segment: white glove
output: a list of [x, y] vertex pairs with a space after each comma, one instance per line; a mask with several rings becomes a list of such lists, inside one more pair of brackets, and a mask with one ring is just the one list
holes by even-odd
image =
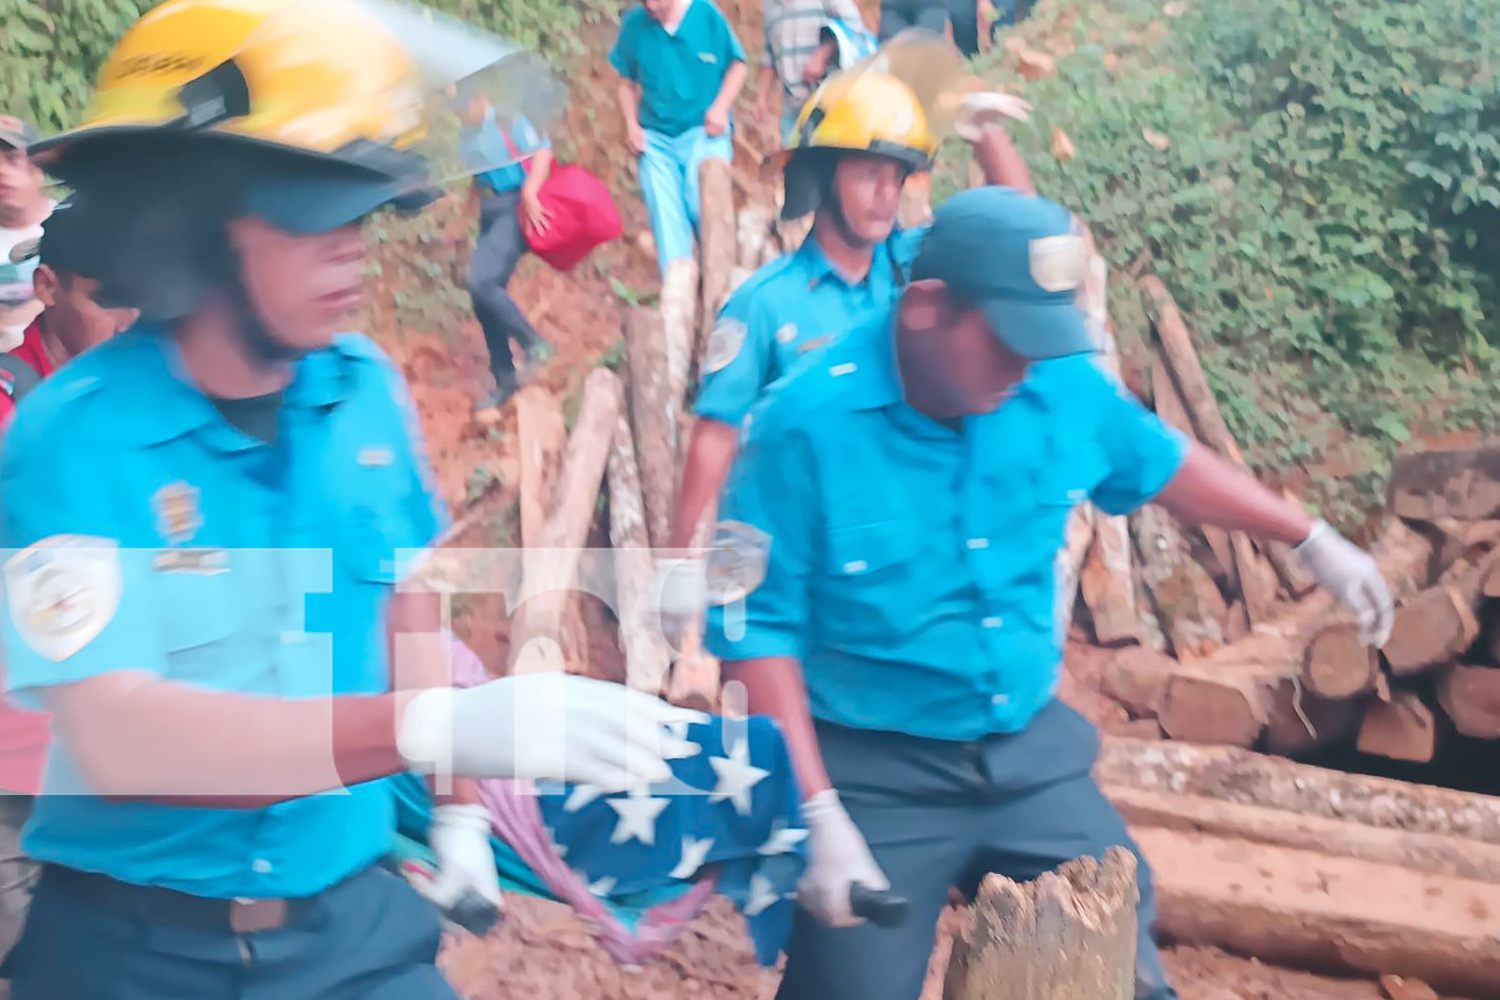
[[707, 607], [706, 560], [701, 556], [674, 558], [659, 558], [655, 561], [650, 595], [655, 601], [655, 609], [662, 634], [674, 645], [679, 645], [689, 626]]
[[982, 138], [985, 128], [1006, 118], [1024, 122], [1029, 120], [1031, 107], [1028, 102], [1017, 96], [995, 91], [987, 91], [967, 94], [962, 98], [953, 127], [954, 133], [969, 143], [977, 142]]
[[707, 722], [704, 713], [676, 707], [646, 693], [612, 683], [562, 673], [536, 673], [498, 679], [470, 688], [435, 688], [422, 691], [409, 702], [398, 723], [397, 747], [412, 769], [426, 774], [442, 771], [460, 776], [532, 779], [594, 784], [611, 791], [667, 780], [672, 775], [667, 761], [696, 755], [701, 748], [665, 729], [668, 724]]
[[498, 872], [490, 843], [490, 819], [485, 806], [472, 804], [450, 804], [435, 807], [428, 835], [428, 842], [436, 858], [438, 867], [432, 882], [418, 889], [441, 909], [449, 909], [470, 891], [501, 908], [503, 904]]
[[803, 814], [809, 830], [809, 864], [798, 886], [797, 900], [800, 905], [829, 926], [844, 928], [856, 926], [864, 921], [852, 913], [850, 902], [850, 889], [857, 883], [874, 890], [890, 889], [889, 882], [871, 854], [865, 840], [842, 806], [836, 790], [830, 789], [809, 798], [803, 805]]
[[1366, 553], [1341, 536], [1324, 521], [1318, 520], [1306, 539], [1295, 548], [1310, 573], [1358, 618], [1361, 642], [1378, 647], [1383, 646], [1390, 636], [1394, 613], [1393, 598], [1374, 560]]

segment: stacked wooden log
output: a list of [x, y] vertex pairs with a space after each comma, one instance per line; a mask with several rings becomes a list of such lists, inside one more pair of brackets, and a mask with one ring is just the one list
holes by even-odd
[[[690, 421], [691, 397], [716, 313], [736, 286], [767, 260], [787, 250], [798, 235], [777, 230], [769, 210], [753, 203], [737, 209], [735, 180], [728, 162], [707, 160], [699, 175], [703, 201], [699, 257], [674, 263], [665, 276], [659, 308], [634, 307], [626, 312], [622, 333], [629, 372], [624, 382], [603, 367], [588, 374], [571, 436], [564, 436], [561, 403], [544, 388], [530, 387], [517, 396], [521, 462], [520, 502], [524, 555], [522, 600], [512, 615], [510, 666], [517, 672], [555, 668], [560, 658], [570, 669], [587, 670], [588, 643], [571, 590], [577, 584], [580, 551], [599, 517], [601, 488], [608, 501], [607, 532], [614, 556], [615, 612], [627, 683], [697, 707], [715, 707], [719, 698], [719, 668], [692, 634], [674, 651], [650, 618], [652, 550], [666, 547]], [[711, 513], [699, 533], [714, 522]]]
[[1445, 452], [1422, 452], [1398, 460], [1394, 470], [1391, 505], [1384, 532], [1372, 551], [1398, 601], [1391, 639], [1379, 651], [1360, 642], [1356, 624], [1323, 592], [1291, 605], [1257, 633], [1200, 658], [1174, 659], [1146, 647], [1121, 652], [1105, 673], [1104, 688], [1137, 720], [1154, 720], [1165, 736], [1197, 742], [1262, 748], [1277, 754], [1298, 755], [1319, 748], [1352, 747], [1363, 753], [1414, 763], [1431, 762], [1446, 742], [1458, 737], [1500, 741], [1500, 498], [1491, 510], [1485, 491], [1500, 491], [1488, 477], [1488, 462], [1500, 461], [1500, 445]]

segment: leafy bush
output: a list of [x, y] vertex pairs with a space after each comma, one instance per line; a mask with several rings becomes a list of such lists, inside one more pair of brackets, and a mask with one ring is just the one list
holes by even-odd
[[[1374, 474], [1315, 482], [1315, 497], [1347, 517], [1374, 501], [1390, 451], [1413, 433], [1457, 422], [1488, 428], [1500, 423], [1500, 350], [1500, 86], [1493, 61], [1500, 52], [1500, 0], [1206, 0], [1162, 6], [1145, 0], [1055, 0], [1018, 32], [1032, 44], [1065, 51], [1051, 77], [1025, 84], [1001, 60], [989, 72], [1021, 85], [1036, 109], [1032, 124], [1015, 130], [1042, 191], [1085, 215], [1116, 269], [1154, 269], [1171, 288], [1198, 332], [1206, 366], [1233, 429], [1255, 465], [1283, 473], [1314, 458]], [[1143, 313], [1127, 281], [1117, 281], [1112, 309], [1126, 346], [1144, 334]], [[1054, 129], [1065, 131], [1078, 153], [1065, 163], [1049, 152]]]

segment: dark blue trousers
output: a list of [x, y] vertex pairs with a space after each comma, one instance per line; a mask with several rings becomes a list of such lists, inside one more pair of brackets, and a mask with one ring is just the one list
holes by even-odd
[[[1029, 880], [1078, 856], [1101, 856], [1110, 846], [1125, 846], [1141, 857], [1122, 820], [1097, 787], [1090, 773], [1100, 744], [1093, 726], [1072, 709], [1055, 700], [1021, 733], [990, 737], [970, 744], [818, 725], [820, 744], [829, 776], [895, 891], [912, 902], [905, 925], [889, 930], [866, 924], [850, 929], [833, 929], [799, 910], [778, 1000], [917, 1000], [935, 939], [936, 924], [954, 885], [971, 897], [985, 873], [995, 872], [1019, 881]], [[1173, 1000], [1151, 930], [1155, 915], [1151, 873], [1141, 859], [1136, 997]]]
[[12, 1000], [458, 1000], [435, 966], [442, 928], [436, 909], [398, 877], [380, 869], [368, 869], [294, 908], [285, 927], [241, 935], [225, 929], [191, 928], [154, 921], [149, 913], [128, 913], [94, 905], [74, 888], [41, 878], [22, 937], [2, 970], [11, 980]]

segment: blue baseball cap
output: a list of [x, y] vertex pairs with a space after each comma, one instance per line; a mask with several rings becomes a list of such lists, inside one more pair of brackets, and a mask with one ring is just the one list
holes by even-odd
[[948, 199], [937, 209], [912, 268], [912, 280], [936, 279], [977, 305], [1002, 343], [1025, 359], [1040, 360], [1096, 351], [1098, 347], [1076, 300], [1087, 274], [1088, 252], [1080, 228], [1071, 212], [1053, 202], [1009, 188], [989, 186], [967, 190]]
[[284, 175], [259, 178], [248, 186], [240, 208], [246, 213], [259, 217], [279, 229], [299, 236], [328, 232], [359, 221], [387, 205], [403, 210], [412, 210], [432, 200], [430, 191], [415, 188], [410, 181], [400, 181], [365, 172], [331, 171], [287, 171]]

